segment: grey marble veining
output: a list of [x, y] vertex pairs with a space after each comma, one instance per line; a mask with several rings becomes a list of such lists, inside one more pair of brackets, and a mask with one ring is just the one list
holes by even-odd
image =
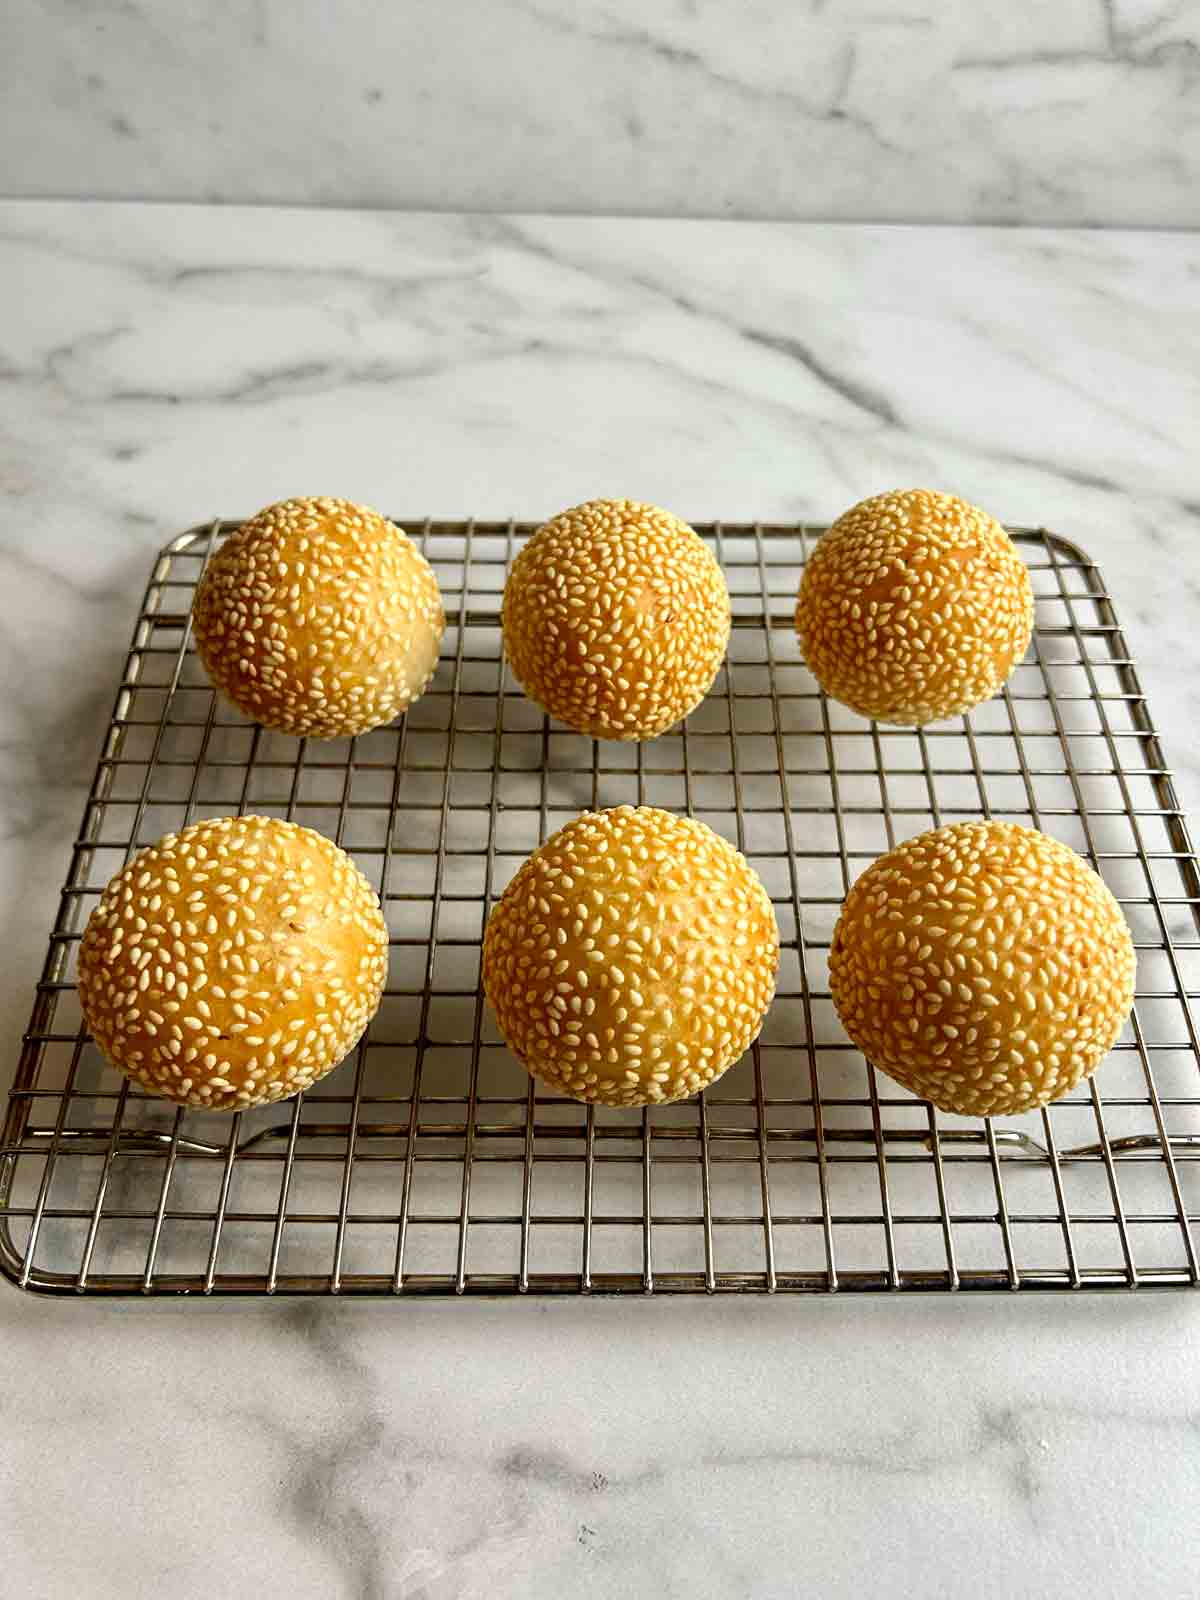
[[[6, 914], [0, 1028], [12, 1057], [151, 553], [179, 528], [297, 492], [337, 492], [411, 515], [539, 516], [599, 492], [651, 498], [692, 517], [828, 519], [864, 493], [900, 483], [950, 487], [1013, 521], [1043, 522], [1088, 547], [1107, 573], [1186, 801], [1198, 800], [1200, 475], [1193, 439], [1200, 408], [1200, 247], [1195, 236], [434, 217], [190, 208], [9, 204], [0, 208], [0, 885]], [[40, 1598], [286, 1594], [368, 1600], [494, 1596], [887, 1596], [1192, 1594], [1200, 1372], [1197, 1309], [1190, 1297], [827, 1303], [805, 1301], [109, 1307], [37, 1302], [0, 1292], [5, 1441], [0, 1529], [12, 1592]]]
[[1055, 1298], [1029, 1305], [988, 1298], [949, 1306], [738, 1302], [471, 1305], [84, 1308], [9, 1302], [4, 1330], [9, 1368], [43, 1375], [5, 1398], [10, 1478], [1, 1512], [12, 1591], [39, 1597], [294, 1594], [300, 1600], [483, 1600], [483, 1596], [760, 1597], [886, 1593], [890, 1598], [1051, 1595], [1082, 1589], [1108, 1600], [1146, 1591], [1180, 1600], [1195, 1592], [1188, 1526], [1197, 1491], [1197, 1324], [1192, 1305], [1175, 1300], [1072, 1303]]
[[940, 0], [762, 0], [732, 6], [719, 0], [612, 0], [586, 5], [576, 0], [440, 0], [436, 6], [333, 5], [332, 0], [264, 0], [220, 7], [148, 0], [10, 0], [0, 19], [0, 84], [6, 116], [0, 151], [0, 194], [381, 206], [871, 220], [1009, 221], [1187, 226], [1200, 220], [1200, 0], [994, 0], [965, 6]]

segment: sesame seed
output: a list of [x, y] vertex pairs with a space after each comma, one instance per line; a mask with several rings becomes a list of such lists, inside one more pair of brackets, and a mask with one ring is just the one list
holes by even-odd
[[599, 738], [653, 739], [689, 713], [707, 693], [725, 655], [730, 627], [730, 602], [722, 570], [702, 540], [685, 523], [656, 507], [622, 500], [600, 500], [567, 510], [541, 527], [518, 554], [510, 570], [502, 607], [504, 649], [516, 677], [533, 699], [566, 725]]
[[[193, 629], [200, 656], [212, 680], [248, 716], [263, 725], [301, 736], [333, 738], [360, 733], [391, 721], [425, 690], [433, 675], [445, 622], [435, 576], [412, 541], [373, 510], [329, 497], [289, 500], [266, 508], [227, 539], [205, 569], [193, 605]], [[305, 672], [295, 670], [303, 655]], [[298, 558], [302, 541], [308, 555]]]
[[[836, 1010], [851, 1039], [875, 1065], [943, 1109], [969, 1115], [1013, 1114], [1040, 1106], [1066, 1092], [1094, 1071], [1115, 1042], [1132, 1005], [1136, 965], [1132, 940], [1119, 906], [1101, 879], [1069, 847], [1029, 827], [991, 821], [952, 825], [910, 839], [875, 862], [852, 886], [834, 931], [829, 958], [830, 990]], [[953, 981], [943, 976], [956, 913], [982, 899], [990, 904], [986, 929], [1012, 957], [951, 965]], [[923, 988], [912, 969], [896, 963], [889, 921], [880, 919], [881, 909], [907, 919], [923, 910], [928, 941], [915, 955], [934, 982]], [[1069, 942], [1073, 953], [1067, 961], [1054, 959], [1054, 949]], [[990, 1077], [980, 1077], [978, 1060], [991, 1062]], [[930, 919], [934, 907], [951, 914]], [[1076, 953], [1090, 957], [1080, 968]]]
[[[614, 1105], [648, 1104], [684, 1098], [712, 1081], [741, 1055], [756, 1035], [773, 993], [778, 957], [778, 932], [769, 898], [744, 858], [703, 824], [653, 808], [626, 806], [579, 816], [525, 861], [491, 914], [485, 935], [482, 968], [484, 990], [512, 1052], [547, 1083], [579, 1099]], [[597, 949], [578, 916], [579, 902], [548, 899], [543, 885], [566, 877], [605, 922], [611, 914], [617, 931]], [[557, 982], [528, 984], [530, 946], [563, 949], [567, 964]], [[628, 981], [645, 959], [646, 927], [661, 926], [654, 989]], [[578, 1051], [592, 1064], [607, 1063], [608, 1074], [580, 1073], [574, 1062]], [[679, 989], [687, 988], [699, 1003], [689, 1007]]]
[[[259, 888], [273, 907], [299, 901], [317, 884], [325, 901], [323, 931], [298, 938], [295, 970], [288, 973], [287, 1004], [302, 1008], [296, 1022], [304, 1030], [307, 1018], [321, 1018], [294, 1051], [295, 1081], [311, 1082], [343, 1060], [375, 1011], [387, 972], [388, 935], [377, 896], [352, 861], [327, 838], [290, 822], [251, 816], [213, 819], [192, 826], [144, 851], [104, 889], [80, 944], [78, 984], [83, 1012], [103, 1053], [132, 1079], [183, 1103], [230, 1109], [279, 1097], [254, 1079], [257, 1034], [250, 1030], [267, 1015], [244, 1004], [250, 994], [236, 975], [243, 964], [234, 947], [249, 905], [239, 886], [244, 882]], [[160, 907], [143, 926], [144, 949], [114, 934], [122, 929], [116, 914], [136, 888], [147, 908], [156, 897]], [[216, 945], [194, 937], [210, 916], [231, 925], [232, 937]], [[187, 903], [196, 920], [182, 924], [175, 911]], [[190, 987], [206, 994], [186, 1005]], [[189, 1063], [185, 1077], [174, 1058]], [[277, 1007], [282, 996], [262, 997]]]
[[1004, 528], [988, 515], [954, 496], [914, 489], [879, 495], [850, 508], [818, 542], [804, 569], [795, 619], [806, 664], [827, 692], [862, 715], [893, 724], [918, 725], [961, 713], [993, 695], [1028, 649], [1033, 623], [1033, 597], [1029, 574]]

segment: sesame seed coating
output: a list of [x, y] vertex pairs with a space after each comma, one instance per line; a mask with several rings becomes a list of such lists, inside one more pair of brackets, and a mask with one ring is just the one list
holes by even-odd
[[83, 933], [78, 964], [80, 1007], [100, 1049], [113, 1065], [147, 1089], [174, 1101], [207, 1109], [236, 1110], [277, 1101], [305, 1089], [342, 1061], [378, 1008], [388, 966], [388, 933], [376, 893], [348, 855], [324, 836], [293, 823], [258, 815], [201, 820], [138, 854], [106, 887]]
[[1029, 574], [1004, 528], [986, 513], [951, 495], [923, 489], [881, 494], [850, 508], [818, 542], [803, 572], [795, 621], [806, 663], [827, 693], [864, 716], [888, 723], [918, 725], [960, 714], [994, 695], [1029, 648], [1033, 624], [1033, 596]]
[[982, 1116], [1018, 1114], [1055, 1100], [1092, 1073], [1116, 1041], [1133, 1004], [1136, 964], [1133, 942], [1120, 907], [1107, 886], [1069, 847], [1036, 830], [1008, 822], [984, 821], [943, 827], [913, 838], [881, 857], [853, 884], [835, 929], [829, 956], [830, 989], [839, 1016], [851, 1039], [874, 1064], [916, 1094], [946, 1111]]
[[529, 1071], [571, 1098], [614, 1106], [636, 1106], [680, 1100], [701, 1091], [741, 1056], [757, 1035], [772, 998], [779, 955], [778, 929], [769, 896], [745, 858], [703, 823], [655, 808], [625, 806], [583, 814], [557, 832], [524, 863], [493, 910], [484, 936], [482, 982], [508, 1046]]
[[434, 673], [445, 622], [435, 574], [408, 536], [374, 511], [337, 498], [289, 499], [268, 507], [249, 520], [220, 547], [200, 579], [193, 606], [193, 630], [198, 651], [212, 680], [245, 715], [265, 726], [299, 736], [334, 738], [355, 735], [390, 722], [423, 693]]
[[657, 737], [692, 711], [708, 691], [725, 656], [730, 628], [730, 601], [720, 565], [689, 525], [657, 507], [623, 500], [595, 500], [562, 513], [538, 529], [513, 562], [504, 593], [502, 619], [505, 652], [514, 673], [528, 695], [566, 725], [597, 738], [640, 741]]

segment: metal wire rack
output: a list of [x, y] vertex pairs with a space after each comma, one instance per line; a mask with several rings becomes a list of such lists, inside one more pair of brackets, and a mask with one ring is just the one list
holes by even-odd
[[[411, 522], [441, 584], [449, 622], [436, 681], [399, 725], [330, 744], [263, 732], [214, 695], [189, 644], [189, 600], [207, 556], [237, 524], [222, 521], [177, 537], [155, 561], [71, 862], [0, 1142], [0, 1268], [22, 1288], [79, 1295], [325, 1293], [403, 1296], [437, 1294], [1137, 1288], [1197, 1285], [1200, 1042], [1190, 1004], [1200, 990], [1200, 873], [1136, 672], [1097, 566], [1075, 546], [1044, 531], [1016, 530], [1038, 597], [1032, 651], [1000, 695], [963, 718], [917, 731], [869, 725], [823, 696], [800, 660], [791, 617], [800, 570], [816, 528], [700, 524], [727, 573], [735, 614], [728, 661], [708, 698], [680, 729], [648, 745], [600, 744], [551, 724], [505, 673], [497, 619], [504, 576], [525, 524]], [[103, 1062], [83, 1027], [73, 980], [79, 934], [104, 882], [139, 848], [198, 817], [248, 810], [292, 818], [326, 832], [351, 851], [381, 892], [391, 935], [390, 977], [380, 1012], [348, 1061], [292, 1103], [230, 1116], [176, 1108], [135, 1088]], [[1132, 1022], [1096, 1078], [1050, 1108], [995, 1125], [941, 1114], [874, 1072], [843, 1036], [829, 1001], [826, 960], [833, 923], [848, 884], [884, 848], [943, 821], [978, 815], [1026, 820], [1063, 839], [1097, 865], [1122, 903], [1139, 951], [1139, 984]], [[777, 998], [753, 1050], [698, 1101], [637, 1112], [584, 1107], [542, 1090], [504, 1050], [478, 987], [480, 944], [489, 907], [526, 854], [580, 808], [650, 802], [699, 815], [745, 851], [773, 895], [784, 945]]]

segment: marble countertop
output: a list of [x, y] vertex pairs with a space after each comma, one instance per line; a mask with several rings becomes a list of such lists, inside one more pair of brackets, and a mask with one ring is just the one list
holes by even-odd
[[735, 6], [724, 0], [488, 0], [438, 0], [437, 5], [354, 5], [305, 0], [198, 6], [191, 0], [92, 0], [86, 5], [8, 0], [0, 17], [0, 90], [8, 117], [0, 150], [0, 194], [13, 195], [807, 219], [1200, 225], [1200, 0], [996, 0], [965, 5], [938, 0], [758, 0]]
[[[0, 207], [0, 680], [0, 887], [7, 912], [0, 1027], [14, 1051], [144, 575], [154, 549], [182, 527], [298, 492], [337, 492], [404, 514], [536, 517], [598, 493], [653, 499], [691, 517], [828, 519], [864, 493], [903, 483], [949, 487], [1014, 522], [1044, 522], [1096, 556], [1116, 597], [1186, 803], [1199, 799], [1200, 603], [1200, 241], [1188, 235], [497, 218], [9, 202]], [[1189, 1529], [1199, 1488], [1200, 1326], [1193, 1297], [585, 1303], [121, 1305], [42, 1303], [0, 1291], [6, 1445], [0, 1519], [12, 1592], [44, 1597], [282, 1593], [316, 1597], [917, 1595], [1195, 1592]]]

